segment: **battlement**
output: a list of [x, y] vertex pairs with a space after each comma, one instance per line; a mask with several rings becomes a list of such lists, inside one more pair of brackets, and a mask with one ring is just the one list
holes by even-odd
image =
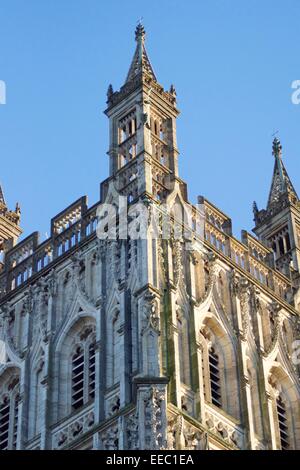
[[4, 258], [4, 262], [0, 268], [0, 297], [1, 297], [23, 285], [36, 275], [42, 272], [50, 265], [77, 246], [82, 241], [92, 236], [96, 231], [97, 223], [96, 214], [99, 203], [87, 209], [87, 197], [84, 196], [73, 203], [57, 215], [51, 221], [51, 236], [46, 240], [40, 243], [38, 232], [34, 232], [7, 252]]
[[[41, 274], [45, 269], [73, 251], [80, 243], [94, 236], [97, 228], [97, 209], [101, 203], [101, 200], [89, 209], [87, 205], [87, 197], [83, 196], [77, 200], [57, 215], [51, 221], [51, 236], [40, 244], [38, 231], [33, 233], [8, 251], [5, 256], [4, 262], [0, 268], [0, 298], [20, 287], [37, 275]], [[240, 241], [232, 235], [232, 223], [230, 218], [205, 198], [200, 196], [197, 201], [204, 207], [204, 238], [209, 249], [215, 250], [230, 260], [235, 265], [246, 272], [261, 284], [270, 289], [285, 300], [291, 301], [292, 283], [291, 279], [274, 268], [274, 252], [263, 244], [247, 231], [243, 230]], [[200, 235], [194, 231], [194, 235], [198, 237]]]
[[230, 218], [202, 196], [198, 197], [198, 203], [203, 205], [205, 217], [204, 226], [204, 237], [209, 245], [230, 259], [241, 268], [246, 271], [260, 283], [273, 291], [285, 300], [290, 301], [292, 297], [292, 283], [290, 279], [275, 268], [273, 251], [262, 243], [252, 235], [243, 229], [241, 235], [241, 240], [236, 239], [232, 234], [232, 224]]

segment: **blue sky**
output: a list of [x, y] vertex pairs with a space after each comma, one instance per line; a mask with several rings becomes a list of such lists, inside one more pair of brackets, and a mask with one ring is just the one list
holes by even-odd
[[141, 16], [147, 32], [147, 50], [159, 81], [166, 88], [175, 83], [181, 115], [178, 120], [178, 141], [180, 152], [180, 175], [188, 184], [190, 201], [195, 202], [197, 195], [203, 195], [232, 217], [235, 234], [239, 236], [240, 229], [252, 229], [252, 201], [256, 200], [260, 209], [266, 204], [273, 168], [273, 158], [271, 152], [272, 134], [278, 130], [283, 147], [284, 161], [295, 187], [300, 191], [299, 157], [300, 153], [299, 131], [300, 107], [291, 103], [291, 82], [300, 78], [299, 40], [300, 2], [296, 0], [185, 0], [120, 1], [79, 0], [0, 0], [0, 79], [5, 81], [7, 89], [7, 105], [0, 105], [0, 126], [1, 180], [9, 206], [21, 203], [24, 236], [38, 229], [43, 240], [49, 232], [51, 218], [80, 196], [87, 193], [90, 205], [99, 200], [99, 183], [108, 176], [108, 123], [104, 113], [107, 87], [111, 82], [116, 90], [123, 84], [134, 52], [134, 29]]

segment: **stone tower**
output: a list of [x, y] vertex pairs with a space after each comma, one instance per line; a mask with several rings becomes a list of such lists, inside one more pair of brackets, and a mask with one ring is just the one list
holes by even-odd
[[285, 168], [282, 158], [282, 147], [279, 140], [276, 137], [273, 142], [273, 155], [275, 159], [272, 181], [267, 206], [267, 208], [259, 211], [254, 203], [255, 226], [254, 231], [261, 241], [271, 248], [275, 256], [275, 264], [277, 269], [289, 276], [291, 271], [299, 271], [300, 265], [300, 202], [297, 193]]
[[178, 175], [178, 154], [176, 138], [176, 119], [179, 113], [176, 107], [176, 93], [174, 87], [171, 87], [169, 92], [164, 91], [163, 87], [158, 83], [145, 48], [145, 28], [140, 24], [137, 28], [135, 33], [137, 45], [131, 65], [124, 84], [118, 92], [114, 92], [110, 84], [107, 95], [107, 106], [106, 114], [109, 118], [110, 140], [109, 154], [110, 160], [110, 176], [117, 179], [117, 189], [122, 195], [127, 195], [130, 201], [134, 201], [139, 197], [145, 196], [159, 200], [164, 200]]

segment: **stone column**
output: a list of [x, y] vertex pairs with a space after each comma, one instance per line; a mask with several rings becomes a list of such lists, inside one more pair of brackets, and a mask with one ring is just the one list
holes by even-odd
[[270, 393], [268, 391], [266, 392], [267, 400], [268, 413], [270, 430], [271, 442], [271, 446], [272, 450], [276, 450], [277, 448], [276, 437], [276, 433], [274, 417], [273, 408], [273, 399]]
[[139, 450], [156, 450], [165, 449], [167, 445], [167, 379], [163, 378], [153, 378], [153, 382], [146, 379], [136, 379], [135, 381], [137, 388], [137, 401], [138, 423], [139, 445]]
[[129, 328], [124, 319], [128, 316], [126, 310], [127, 305], [126, 298], [126, 294], [125, 285], [121, 285], [119, 289], [120, 291], [119, 301], [120, 303], [120, 326], [118, 331], [119, 339], [120, 337], [119, 348], [120, 348], [118, 352], [119, 356], [119, 371], [120, 393], [120, 408], [124, 407], [128, 401], [128, 383], [127, 385], [128, 377], [128, 373], [127, 352], [126, 350], [127, 346], [125, 340], [125, 329]]
[[170, 310], [167, 317], [168, 325], [167, 329], [168, 331], [168, 338], [169, 362], [168, 366], [170, 379], [170, 401], [180, 408], [181, 406], [181, 386], [180, 371], [179, 354], [182, 354], [179, 350], [178, 337], [177, 321], [176, 306], [176, 290], [172, 288], [170, 290]]
[[103, 346], [101, 341], [102, 333], [102, 326], [101, 322], [102, 314], [101, 308], [98, 308], [96, 315], [96, 333], [95, 356], [95, 393], [94, 408], [95, 424], [100, 423], [104, 418], [104, 412], [103, 408], [104, 394], [105, 382], [104, 380], [105, 374], [103, 370], [101, 358], [103, 353]]
[[20, 370], [20, 401], [18, 407], [18, 418], [19, 420], [18, 425], [17, 444], [16, 448], [20, 450], [25, 448], [25, 444], [28, 434], [28, 410], [29, 398], [30, 373], [28, 355], [31, 342], [32, 313], [33, 312], [34, 302], [33, 292], [30, 287], [29, 290], [25, 295], [23, 311], [24, 319], [26, 344], [27, 345], [22, 352], [22, 357], [23, 359]]

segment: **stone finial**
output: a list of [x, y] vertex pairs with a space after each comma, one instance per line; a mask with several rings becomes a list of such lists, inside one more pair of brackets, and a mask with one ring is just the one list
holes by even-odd
[[21, 211], [19, 203], [17, 201], [16, 205], [15, 212], [17, 216], [17, 222], [19, 223], [20, 221]]
[[175, 97], [177, 96], [176, 90], [173, 84], [171, 84], [169, 92], [171, 92], [169, 93]]
[[146, 34], [145, 29], [141, 22], [140, 20], [136, 28], [135, 33], [135, 40], [138, 42], [140, 40], [144, 41], [145, 35]]
[[258, 207], [256, 201], [254, 201], [253, 204], [253, 212], [254, 216], [256, 216], [258, 212]]
[[274, 157], [278, 157], [281, 158], [282, 152], [282, 147], [280, 142], [278, 138], [276, 136], [273, 141], [272, 148], [272, 155], [273, 153]]
[[112, 84], [109, 84], [107, 92], [107, 99], [109, 102], [114, 92], [113, 89]]

